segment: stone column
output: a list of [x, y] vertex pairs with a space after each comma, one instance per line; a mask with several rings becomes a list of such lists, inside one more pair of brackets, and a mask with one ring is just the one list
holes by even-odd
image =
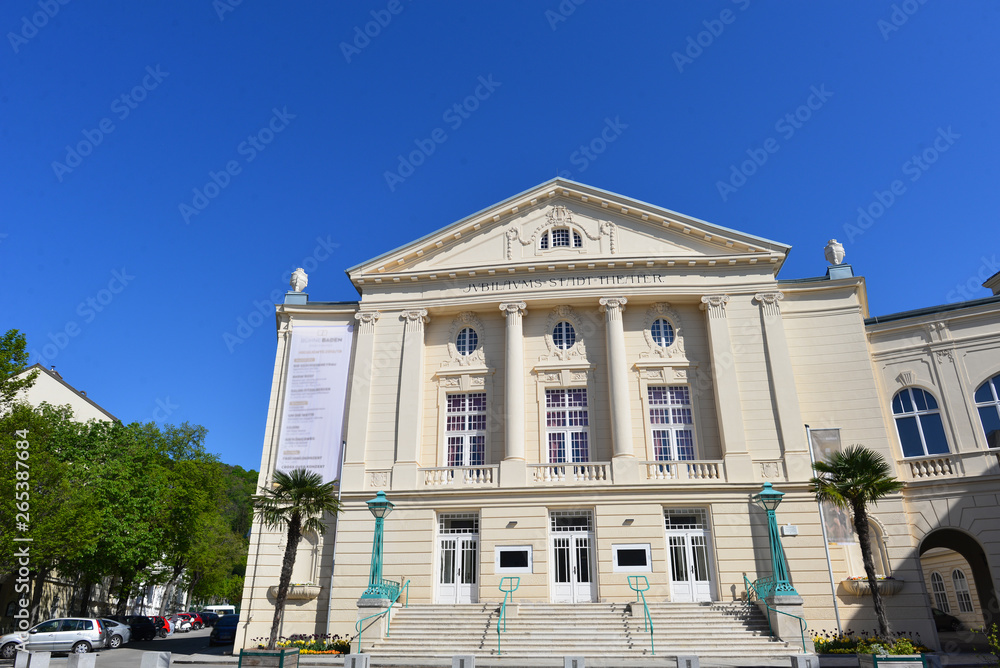
[[522, 301], [501, 303], [499, 307], [506, 317], [505, 348], [504, 413], [505, 452], [500, 467], [500, 485], [506, 487], [526, 485], [527, 477], [525, 454], [524, 391], [524, 364], [522, 319], [526, 311], [526, 303]]
[[422, 400], [424, 389], [423, 369], [424, 349], [424, 324], [429, 321], [426, 309], [403, 310], [401, 317], [405, 322], [401, 357], [399, 390], [397, 408], [396, 450], [392, 478], [392, 489], [416, 489], [418, 485], [418, 462], [422, 432]]
[[702, 309], [706, 311], [709, 338], [713, 384], [720, 435], [728, 482], [748, 482], [753, 480], [752, 463], [747, 447], [735, 363], [726, 310], [726, 305], [730, 299], [728, 295], [711, 295], [702, 297]]
[[801, 415], [794, 375], [779, 305], [784, 296], [780, 291], [756, 293], [753, 298], [760, 305], [768, 367], [770, 372], [772, 394], [778, 418], [778, 432], [782, 443], [787, 477], [791, 480], [808, 480], [813, 475], [805, 433], [805, 427]]
[[613, 474], [615, 483], [638, 483], [638, 466], [634, 458], [632, 437], [631, 410], [629, 391], [629, 376], [622, 316], [628, 298], [623, 297], [606, 297], [599, 300], [600, 308], [605, 314], [607, 359], [607, 368], [609, 383], [609, 402], [611, 415], [613, 452]]
[[371, 385], [373, 366], [375, 325], [380, 316], [380, 311], [375, 310], [355, 312], [356, 320], [354, 362], [350, 380], [349, 401], [346, 418], [346, 448], [341, 479], [341, 489], [360, 490], [364, 487], [367, 430], [371, 399]]

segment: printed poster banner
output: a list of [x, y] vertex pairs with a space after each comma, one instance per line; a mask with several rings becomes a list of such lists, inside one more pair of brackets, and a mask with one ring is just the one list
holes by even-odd
[[[852, 544], [857, 542], [850, 512], [827, 501], [822, 501], [820, 507], [828, 543]], [[827, 461], [834, 454], [840, 452], [842, 448], [839, 429], [811, 429], [809, 432], [813, 461]]]
[[342, 432], [353, 329], [352, 325], [337, 326], [295, 326], [292, 331], [276, 469], [287, 472], [301, 467], [320, 473], [326, 483], [339, 478], [342, 456]]

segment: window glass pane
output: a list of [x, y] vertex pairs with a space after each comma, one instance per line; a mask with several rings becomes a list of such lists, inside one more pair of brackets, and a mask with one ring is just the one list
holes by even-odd
[[573, 234], [573, 243], [574, 247], [578, 248], [582, 247], [582, 236], [578, 232], [574, 231]]
[[896, 417], [896, 424], [901, 444], [904, 457], [916, 457], [925, 455], [923, 448], [915, 417]]
[[555, 581], [559, 583], [565, 583], [570, 582], [570, 569], [569, 538], [558, 538], [554, 540], [555, 562]]
[[901, 394], [897, 393], [892, 402], [892, 410], [893, 414], [898, 414], [902, 413]]
[[996, 405], [981, 407], [978, 409], [981, 421], [987, 440], [988, 446], [992, 448], [1000, 447], [1000, 414]]
[[570, 244], [570, 231], [565, 228], [559, 228], [551, 231], [552, 243], [552, 247], [568, 247]]
[[540, 248], [544, 250], [549, 248], [549, 233], [545, 231], [542, 235], [540, 239]]
[[913, 413], [913, 406], [910, 397], [910, 393], [908, 389], [903, 389], [897, 396], [901, 402], [901, 412], [908, 413]]
[[557, 323], [553, 331], [553, 342], [556, 347], [563, 350], [571, 348], [575, 343], [575, 330], [569, 322], [562, 321]]
[[475, 351], [478, 344], [478, 335], [475, 330], [468, 328], [464, 328], [459, 333], [456, 340], [456, 347], [459, 354], [465, 356], [470, 354]]
[[675, 435], [677, 450], [677, 460], [691, 460], [695, 459], [693, 434], [692, 430], [677, 430]]
[[926, 399], [927, 409], [930, 410], [937, 410], [938, 406], [937, 402], [934, 396], [927, 392], [923, 392], [924, 398]]
[[528, 550], [502, 550], [500, 553], [500, 568], [528, 568]]
[[671, 455], [670, 440], [670, 431], [666, 430], [653, 430], [654, 454], [657, 461], [668, 461], [672, 459]]
[[939, 413], [932, 413], [920, 417], [928, 454], [943, 454], [949, 451], [947, 442], [943, 428], [941, 417]]
[[923, 390], [917, 389], [912, 389], [912, 393], [915, 407], [919, 411], [924, 411], [928, 408], [926, 400], [926, 394]]
[[562, 463], [566, 461], [566, 457], [565, 434], [561, 433], [548, 433], [549, 457], [549, 463]]
[[673, 405], [681, 404], [685, 405], [690, 404], [690, 394], [688, 386], [673, 386], [669, 388], [670, 400]]
[[573, 456], [573, 462], [585, 462], [589, 461], [588, 439], [588, 434], [585, 430], [580, 432], [572, 432], [571, 437]]
[[988, 381], [979, 387], [976, 391], [974, 397], [976, 402], [979, 403], [988, 402], [993, 400], [991, 389], [991, 383]]
[[583, 583], [591, 581], [590, 572], [590, 558], [589, 541], [585, 538], [576, 538], [577, 565], [577, 582]]
[[465, 394], [449, 394], [447, 397], [447, 412], [451, 413], [463, 411], [465, 403]]
[[485, 462], [485, 443], [484, 436], [469, 436], [469, 466], [482, 466]]
[[651, 334], [655, 344], [661, 347], [668, 347], [674, 342], [674, 334], [672, 326], [669, 322], [664, 319], [657, 319], [652, 323], [651, 330]]
[[644, 567], [648, 565], [646, 549], [620, 548], [616, 550], [618, 566], [623, 567]]

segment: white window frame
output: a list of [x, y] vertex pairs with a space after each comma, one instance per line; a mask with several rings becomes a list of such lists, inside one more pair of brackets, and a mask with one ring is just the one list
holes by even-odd
[[[545, 450], [546, 462], [550, 464], [564, 464], [583, 463], [591, 461], [592, 445], [590, 434], [589, 396], [588, 387], [556, 387], [545, 388], [543, 400], [545, 435], [543, 446]], [[549, 408], [549, 393], [560, 393], [565, 398], [574, 392], [579, 392], [583, 394], [584, 402], [583, 406], [569, 406], [567, 400], [563, 400], [563, 405]], [[556, 434], [563, 434], [564, 457], [563, 461], [553, 461], [552, 456], [550, 436]], [[574, 453], [573, 444], [573, 435], [583, 433], [587, 446], [586, 459], [577, 459]], [[550, 425], [551, 417], [563, 416], [563, 425]], [[570, 421], [580, 421], [581, 413], [586, 425], [570, 425]]]
[[[564, 351], [571, 350], [578, 340], [578, 337], [575, 326], [568, 320], [559, 320], [552, 329], [552, 337], [553, 345], [558, 349]], [[567, 345], [560, 345], [560, 341], [565, 344], [567, 337], [571, 333], [574, 340]], [[556, 331], [561, 331], [558, 341]]]
[[[650, 324], [650, 337], [656, 346], [664, 349], [668, 348], [675, 343], [677, 338], [676, 329], [673, 324], [668, 318], [661, 316], [654, 318]], [[663, 343], [657, 340], [654, 330], [656, 323], [661, 321], [666, 324], [670, 329], [670, 341], [667, 343]]]
[[[646, 416], [649, 424], [650, 443], [652, 451], [652, 461], [690, 461], [698, 459], [698, 447], [693, 396], [690, 386], [682, 384], [650, 384], [645, 387]], [[689, 431], [691, 439], [691, 456], [684, 458], [679, 457], [677, 433]], [[658, 457], [657, 447], [658, 432], [669, 434], [669, 457], [664, 458]], [[686, 391], [688, 403], [673, 403], [671, 389], [682, 389]], [[659, 390], [667, 391], [668, 403], [653, 403], [652, 393]], [[662, 423], [654, 421], [654, 411], [664, 411], [670, 422]], [[686, 410], [691, 422], [675, 422], [674, 419], [677, 414]]]
[[[488, 398], [486, 391], [474, 391], [470, 392], [449, 392], [445, 393], [444, 420], [444, 466], [452, 468], [486, 466], [487, 458], [486, 446], [487, 418], [488, 414], [487, 405]], [[470, 463], [470, 455], [472, 439], [479, 437], [482, 441], [482, 463]], [[462, 463], [453, 464], [451, 460], [451, 438], [460, 439], [462, 450]], [[483, 410], [470, 411], [468, 408], [469, 398], [474, 395], [481, 395], [483, 399]], [[450, 397], [461, 396], [465, 397], [464, 402], [465, 407], [462, 411], [452, 412], [450, 408]], [[461, 416], [467, 428], [453, 431], [449, 429], [449, 417]], [[471, 418], [478, 418], [482, 418], [482, 429], [469, 429], [468, 426]]]
[[[495, 548], [495, 573], [500, 574], [523, 573], [533, 573], [533, 545], [497, 545]], [[527, 552], [527, 567], [501, 567], [501, 553], [506, 552]]]
[[[460, 357], [466, 357], [475, 352], [479, 345], [479, 334], [474, 327], [465, 326], [461, 328], [456, 336], [455, 342], [455, 348]], [[466, 334], [464, 349], [460, 344], [463, 338], [462, 334]], [[469, 341], [470, 335], [475, 337], [475, 341], [470, 345]]]
[[[612, 544], [613, 572], [622, 573], [652, 572], [651, 546], [648, 542], [644, 544]], [[646, 558], [646, 566], [623, 566], [619, 564], [618, 557], [619, 550], [644, 550]]]
[[934, 607], [942, 612], [950, 614], [950, 609], [949, 600], [947, 594], [947, 590], [943, 578], [939, 572], [933, 571], [930, 576], [932, 593], [935, 603]]
[[[912, 386], [903, 388], [893, 395], [890, 405], [890, 410], [892, 414], [900, 447], [900, 454], [905, 458], [928, 456], [942, 456], [950, 453], [950, 444], [948, 440], [944, 414], [941, 408], [941, 404], [933, 393], [921, 387]], [[941, 421], [942, 428], [946, 449], [945, 453], [928, 453], [927, 439], [924, 433], [924, 418], [931, 415], [938, 415]], [[923, 454], [915, 455], [906, 455], [902, 435], [899, 430], [899, 421], [908, 418], [914, 418]], [[918, 409], [914, 395], [915, 390], [921, 392], [935, 402], [935, 408]], [[893, 405], [897, 397], [907, 392], [912, 410], [906, 411], [900, 402], [901, 412], [897, 413]]]
[[[990, 442], [990, 434], [986, 433], [986, 425], [981, 414], [983, 409], [991, 409], [1000, 416], [1000, 375], [995, 375], [987, 379], [977, 387], [974, 393], [974, 399], [977, 411], [980, 421], [981, 429], [987, 442], [987, 446], [991, 448], [1000, 448], [1000, 442]], [[975, 401], [975, 395], [985, 388], [987, 389], [991, 397], [983, 401]]]
[[955, 568], [952, 572], [952, 580], [954, 587], [958, 604], [959, 613], [974, 613], [975, 611], [967, 578], [963, 570]]

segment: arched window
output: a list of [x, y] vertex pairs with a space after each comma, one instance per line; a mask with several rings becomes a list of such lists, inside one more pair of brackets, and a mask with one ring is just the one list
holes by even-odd
[[952, 577], [958, 603], [959, 611], [963, 613], [972, 613], [974, 610], [970, 592], [964, 572], [959, 569], [955, 569], [952, 573]]
[[675, 337], [673, 327], [667, 319], [658, 318], [651, 323], [650, 333], [655, 344], [660, 347], [666, 348], [673, 344]]
[[573, 248], [582, 248], [583, 244], [582, 237], [580, 233], [574, 230], [573, 233]]
[[935, 603], [935, 607], [942, 612], [949, 613], [950, 609], [947, 594], [942, 576], [937, 572], [931, 572], [931, 581], [932, 591]]
[[551, 231], [551, 244], [553, 248], [560, 247], [570, 247], [570, 230], [567, 228], [556, 228]]
[[575, 344], [576, 337], [574, 328], [568, 321], [561, 321], [555, 325], [552, 333], [553, 343], [556, 347], [562, 350], [567, 350]]
[[583, 237], [578, 231], [567, 228], [554, 228], [541, 234], [539, 241], [539, 250], [547, 250], [551, 248], [583, 248]]
[[892, 409], [895, 419], [896, 426], [904, 457], [915, 457], [948, 453], [949, 451], [937, 402], [931, 394], [919, 388], [905, 388], [896, 394], [892, 402]]
[[466, 356], [475, 351], [478, 345], [478, 334], [473, 328], [463, 328], [458, 334], [456, 340], [456, 349], [461, 356]]
[[982, 384], [976, 391], [974, 397], [984, 431], [989, 448], [1000, 448], [1000, 374]]

